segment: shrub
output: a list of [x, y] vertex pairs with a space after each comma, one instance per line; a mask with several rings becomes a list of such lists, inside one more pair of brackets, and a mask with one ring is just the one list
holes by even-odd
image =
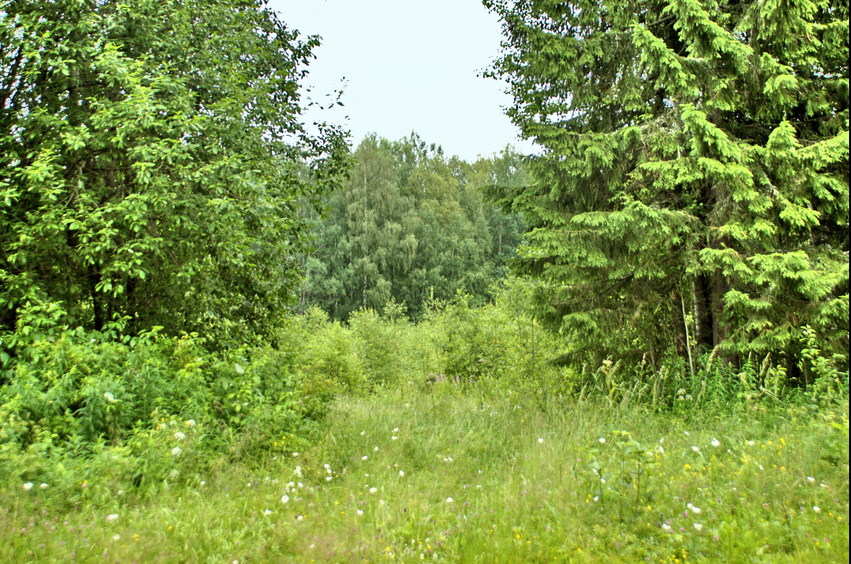
[[[16, 364], [9, 383], [0, 389], [0, 471], [28, 481], [72, 482], [101, 467], [124, 488], [175, 482], [202, 471], [222, 455], [254, 462], [287, 449], [302, 449], [316, 433], [317, 424], [324, 416], [335, 387], [327, 381], [300, 370], [289, 352], [268, 347], [243, 347], [212, 355], [197, 336], [174, 338], [149, 334], [122, 342], [103, 340], [100, 335], [79, 330], [65, 333], [57, 339], [36, 341]], [[67, 474], [67, 467], [82, 468]]]

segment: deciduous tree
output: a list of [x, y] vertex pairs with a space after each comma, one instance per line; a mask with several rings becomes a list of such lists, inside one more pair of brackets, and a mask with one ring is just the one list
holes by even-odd
[[127, 334], [159, 325], [169, 332], [194, 331], [225, 341], [264, 331], [287, 306], [298, 284], [295, 259], [306, 241], [305, 226], [297, 210], [336, 182], [345, 168], [347, 146], [336, 128], [325, 126], [312, 135], [302, 126], [299, 84], [318, 39], [302, 39], [259, 0], [54, 0], [7, 0], [0, 3], [0, 330], [5, 346], [53, 327], [76, 326]]
[[340, 320], [361, 308], [382, 309], [389, 300], [406, 306], [412, 317], [418, 318], [431, 298], [451, 300], [459, 290], [482, 300], [516, 246], [520, 229], [518, 218], [504, 213], [484, 200], [482, 186], [510, 180], [521, 175], [518, 157], [509, 151], [495, 159], [483, 159], [471, 165], [456, 158], [446, 158], [439, 147], [427, 145], [415, 135], [410, 138], [392, 142], [374, 137], [366, 138], [355, 152], [352, 173], [342, 189], [329, 198], [327, 218], [317, 224], [316, 251], [307, 258], [307, 281], [303, 289], [305, 304], [318, 305]]

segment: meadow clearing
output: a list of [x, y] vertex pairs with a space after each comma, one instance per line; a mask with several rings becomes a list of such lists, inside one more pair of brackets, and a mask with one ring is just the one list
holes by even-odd
[[[464, 390], [448, 383], [429, 390], [408, 386], [367, 397], [340, 396], [333, 404], [321, 440], [303, 452], [292, 452], [286, 435], [277, 442], [280, 452], [259, 465], [223, 461], [204, 473], [176, 476], [148, 492], [121, 490], [106, 462], [86, 480], [72, 484], [24, 483], [2, 490], [0, 560], [10, 562], [347, 562], [352, 561], [545, 562], [848, 562], [848, 406], [744, 406], [719, 413], [655, 413], [639, 406], [621, 408], [586, 401], [542, 406], [524, 403], [521, 398], [499, 398], [473, 386]], [[165, 421], [160, 436], [174, 457], [189, 457], [207, 429], [191, 421]]]

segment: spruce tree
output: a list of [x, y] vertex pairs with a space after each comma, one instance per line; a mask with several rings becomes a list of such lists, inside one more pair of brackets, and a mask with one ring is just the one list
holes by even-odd
[[487, 0], [483, 3], [502, 18], [505, 48], [492, 73], [506, 80], [515, 102], [507, 112], [525, 135], [542, 147], [541, 155], [531, 159], [533, 183], [499, 195], [504, 206], [523, 212], [530, 229], [518, 260], [520, 269], [540, 277], [540, 315], [570, 337], [576, 361], [599, 362], [608, 355], [657, 364], [665, 357], [696, 360], [701, 352], [736, 366], [749, 358], [784, 366], [807, 383], [829, 364], [840, 369], [848, 362], [848, 4], [818, 0], [781, 2], [686, 0], [621, 1]]

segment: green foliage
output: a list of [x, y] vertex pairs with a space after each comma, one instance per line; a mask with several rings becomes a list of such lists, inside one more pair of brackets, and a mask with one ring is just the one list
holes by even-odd
[[323, 382], [307, 378], [302, 372], [281, 370], [293, 364], [287, 352], [264, 347], [234, 349], [226, 354], [212, 355], [197, 337], [169, 338], [147, 333], [121, 344], [81, 330], [67, 333], [59, 340], [32, 343], [26, 358], [19, 359], [9, 384], [0, 389], [0, 469], [21, 479], [70, 486], [80, 475], [102, 464], [109, 466], [117, 489], [155, 491], [162, 484], [190, 480], [221, 457], [256, 464], [271, 456], [302, 450], [317, 434], [319, 422], [326, 414], [333, 389]]
[[649, 491], [649, 483], [654, 477], [653, 470], [659, 461], [659, 452], [656, 445], [650, 446], [641, 444], [629, 431], [616, 430], [611, 433], [611, 438], [600, 437], [595, 445], [589, 448], [585, 456], [591, 471], [587, 478], [591, 481], [585, 486], [590, 488], [595, 495], [592, 499], [595, 503], [612, 504], [620, 520], [640, 518], [643, 508], [653, 497], [653, 492]]
[[169, 334], [202, 329], [222, 347], [268, 331], [272, 321], [288, 306], [298, 283], [295, 258], [304, 249], [306, 224], [297, 210], [337, 183], [346, 166], [348, 149], [337, 129], [325, 125], [313, 136], [301, 126], [299, 84], [317, 38], [302, 39], [259, 0], [243, 1], [22, 1], [8, 0], [0, 5], [0, 252], [0, 360], [8, 366], [10, 356], [46, 335], [58, 335], [64, 327], [79, 327], [128, 336], [160, 325]]
[[504, 270], [504, 264], [513, 254], [520, 228], [518, 216], [503, 213], [483, 200], [482, 186], [518, 183], [524, 178], [519, 156], [507, 150], [500, 156], [468, 164], [456, 158], [446, 158], [439, 147], [427, 146], [416, 135], [396, 142], [371, 137], [364, 140], [353, 154], [354, 164], [349, 180], [328, 199], [328, 215], [315, 226], [315, 251], [305, 259], [306, 280], [302, 290], [302, 306], [316, 305], [342, 321], [363, 307], [379, 311], [391, 300], [405, 306], [413, 319], [420, 319], [430, 299], [451, 299], [457, 291], [467, 292], [481, 301], [485, 298], [489, 287]]
[[369, 387], [395, 386], [403, 375], [408, 372], [413, 360], [411, 348], [411, 339], [416, 337], [416, 330], [412, 328], [405, 317], [391, 317], [386, 314], [387, 311], [393, 311], [394, 304], [390, 303], [385, 308], [385, 316], [380, 316], [373, 310], [363, 310], [353, 313], [349, 318], [348, 323], [351, 330], [351, 336], [358, 354], [363, 360], [363, 368]]
[[461, 295], [451, 302], [430, 313], [423, 325], [429, 327], [441, 360], [441, 371], [451, 379], [463, 382], [486, 381], [495, 388], [495, 393], [522, 396], [528, 394], [544, 401], [547, 396], [557, 396], [569, 389], [569, 373], [557, 368], [554, 362], [561, 352], [559, 340], [544, 330], [517, 305], [524, 300], [525, 289], [520, 281], [511, 281], [498, 291], [495, 303], [479, 307], [472, 307], [468, 296]]
[[693, 378], [697, 356], [712, 353], [715, 362], [742, 368], [749, 356], [771, 357], [774, 368], [787, 370], [785, 384], [808, 386], [816, 371], [847, 372], [848, 326], [848, 5], [823, 1], [786, 4], [751, 2], [729, 4], [691, 0], [667, 2], [568, 2], [487, 0], [483, 3], [502, 18], [506, 49], [492, 73], [507, 80], [515, 101], [508, 113], [521, 130], [543, 148], [541, 156], [530, 158], [530, 184], [493, 194], [504, 207], [521, 213], [529, 227], [517, 267], [539, 278], [537, 315], [566, 336], [574, 363], [598, 366], [608, 357], [622, 361], [627, 371], [645, 361], [656, 370], [676, 358], [687, 360]]
[[[403, 389], [362, 397], [342, 397], [336, 402], [319, 441], [298, 455], [269, 460], [252, 468], [234, 464], [196, 471], [184, 463], [180, 478], [150, 497], [141, 497], [113, 482], [111, 468], [120, 469], [125, 455], [109, 448], [97, 454], [97, 465], [65, 489], [58, 483], [3, 478], [0, 482], [0, 561], [67, 561], [73, 555], [80, 561], [288, 561], [378, 561], [615, 562], [844, 562], [848, 553], [848, 405], [800, 408], [783, 407], [760, 413], [720, 413], [709, 409], [692, 417], [647, 412], [643, 407], [613, 408], [589, 404], [543, 410], [521, 398], [490, 395], [471, 385], [462, 393], [440, 395]], [[193, 437], [185, 424], [167, 422], [156, 437], [166, 461], [177, 430], [184, 430], [184, 454], [189, 456]]]

